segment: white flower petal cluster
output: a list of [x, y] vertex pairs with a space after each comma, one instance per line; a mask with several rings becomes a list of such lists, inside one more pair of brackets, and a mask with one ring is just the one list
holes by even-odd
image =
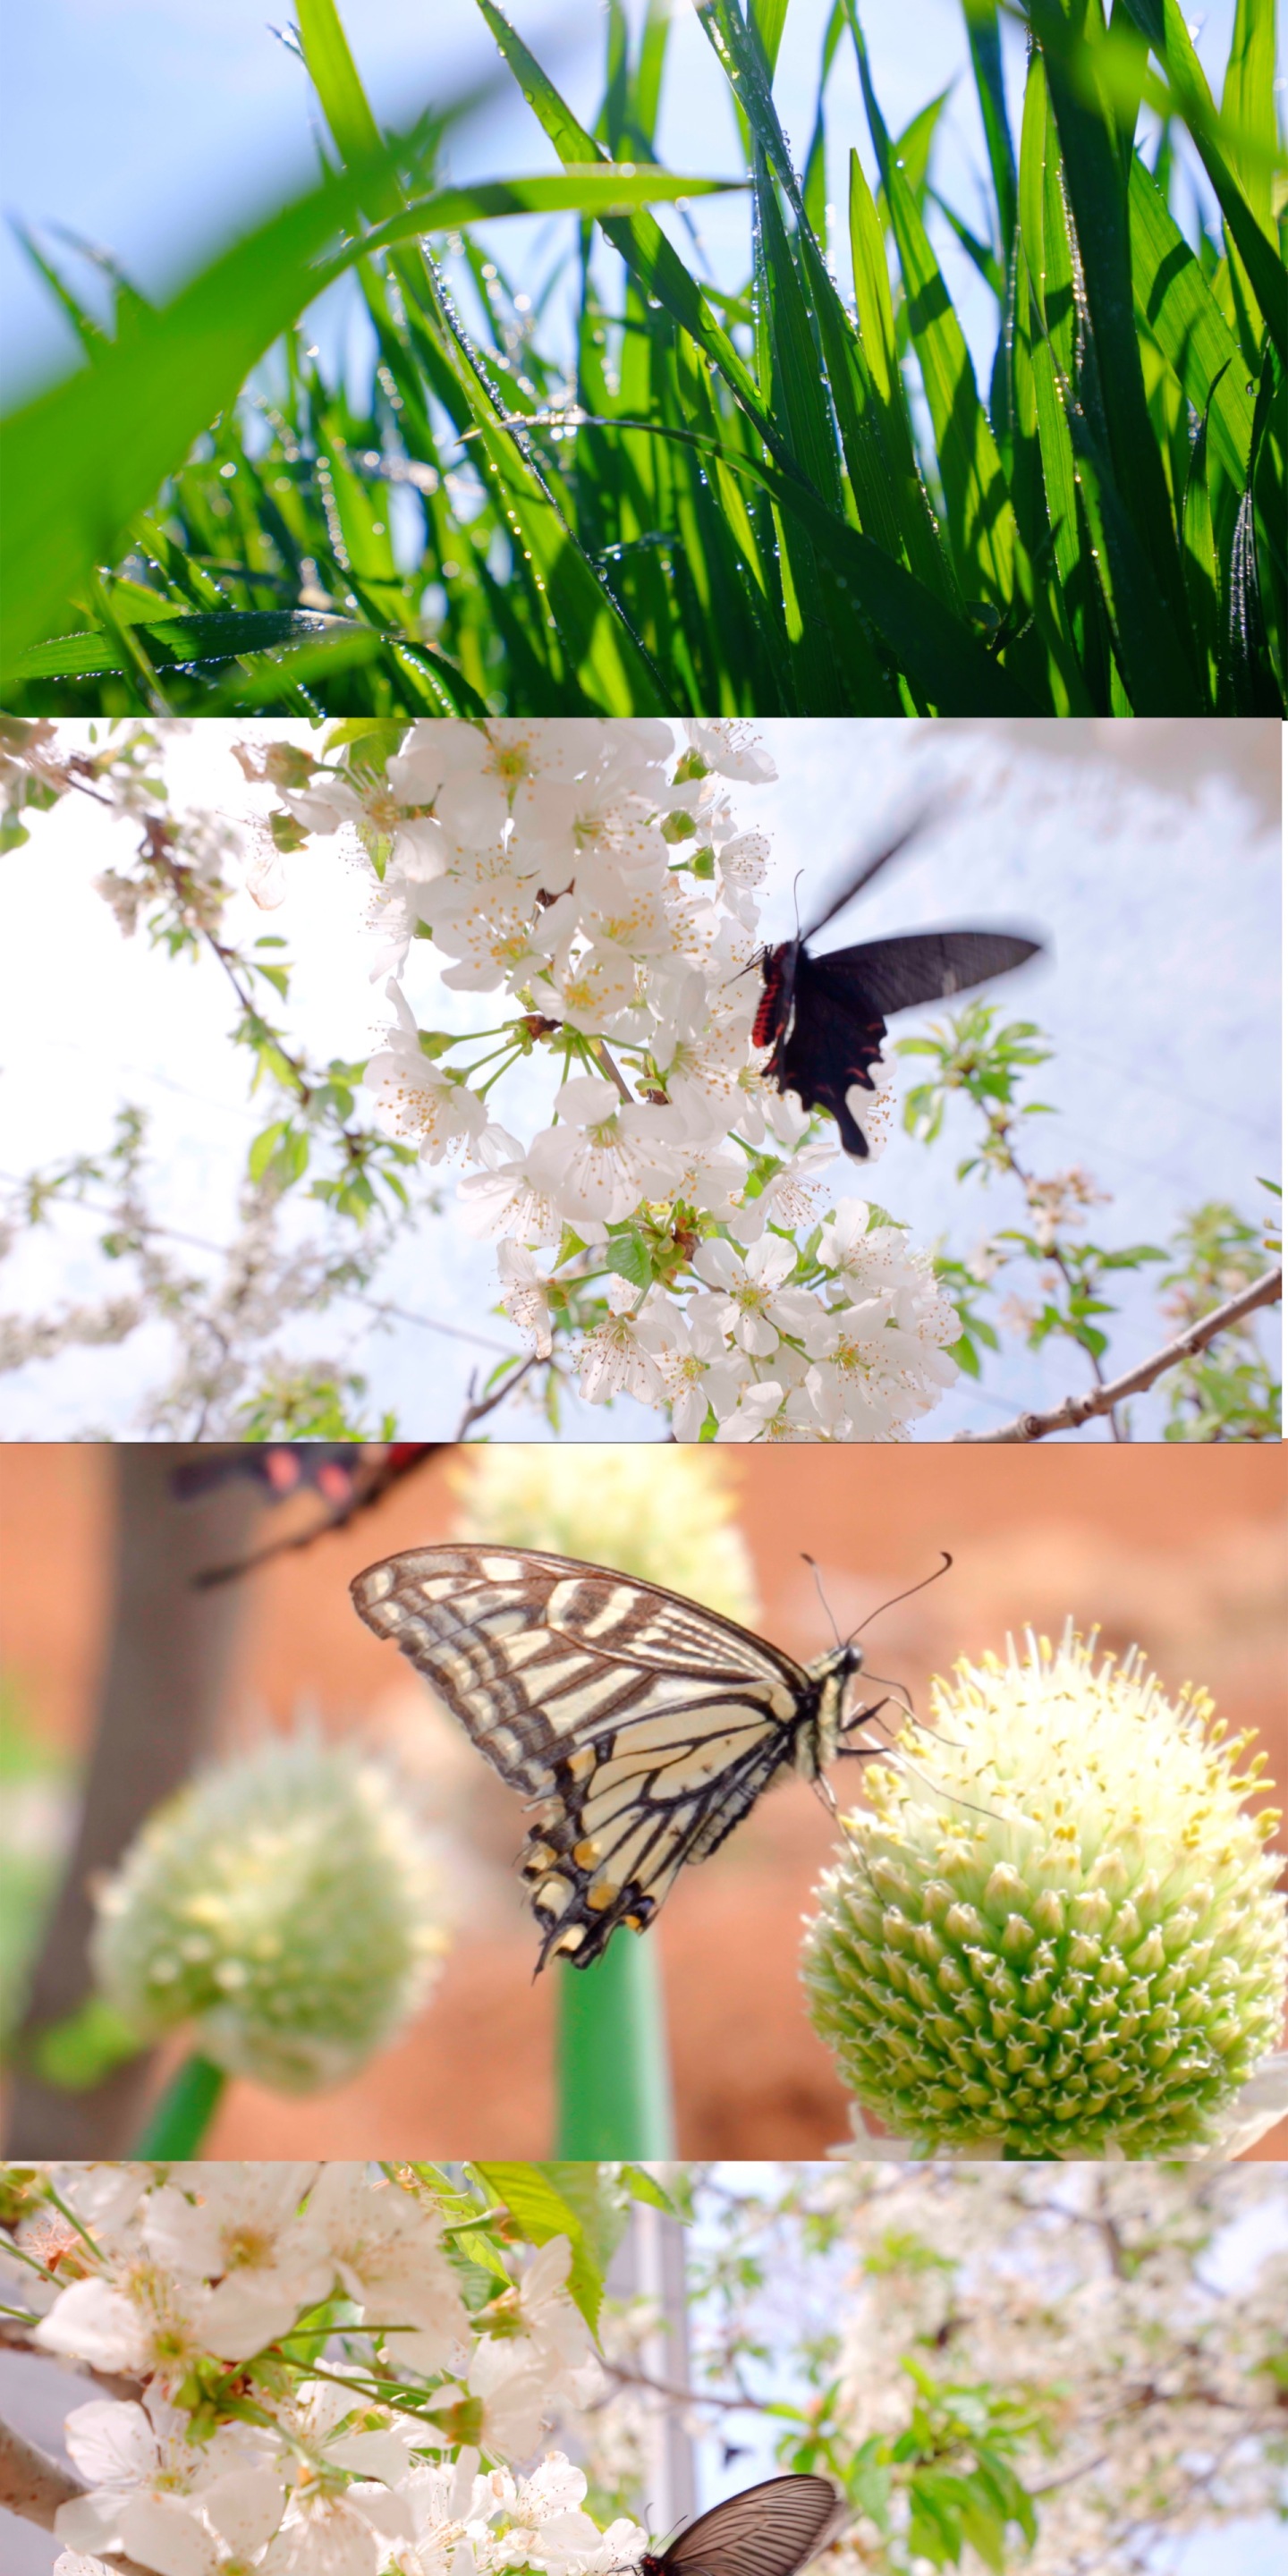
[[[53, 2274], [53, 2296], [31, 2338], [38, 2349], [141, 2381], [138, 2399], [96, 2398], [67, 2417], [66, 2446], [85, 2491], [58, 2510], [59, 2576], [98, 2576], [102, 2552], [124, 2552], [158, 2576], [420, 2576], [497, 2576], [528, 2566], [555, 2576], [603, 2576], [638, 2557], [645, 2536], [630, 2522], [602, 2531], [585, 2511], [586, 2477], [558, 2453], [538, 2458], [554, 2406], [592, 2404], [603, 2384], [586, 2325], [568, 2293], [571, 2246], [555, 2237], [479, 2318], [468, 2315], [444, 2243], [442, 2213], [431, 2200], [364, 2165], [298, 2163], [49, 2168], [56, 2196], [8, 2239], [7, 2277], [38, 2283], [33, 2261]], [[291, 2367], [281, 2343], [326, 2301], [338, 2301], [343, 2339]], [[360, 2376], [362, 2351], [381, 2354], [381, 2401], [393, 2380], [406, 2390], [407, 2406], [370, 2401]]]
[[[1243, 2534], [1282, 2513], [1281, 2370], [1288, 2267], [1279, 2223], [1283, 2171], [1272, 2164], [1195, 2166], [1151, 2164], [844, 2166], [829, 2196], [829, 2213], [852, 2262], [841, 2307], [839, 2414], [853, 2443], [903, 2432], [912, 2395], [903, 2356], [951, 2354], [951, 2381], [1046, 2395], [1055, 2439], [1054, 2457], [1036, 2438], [1016, 2469], [1042, 2495], [1038, 2535], [1021, 2560], [1027, 2576], [1061, 2576], [1093, 2568], [1109, 2576], [1185, 2558], [1189, 2533], [1215, 2566], [1224, 2561], [1216, 2536], [1225, 2527], [1235, 2567]], [[860, 2575], [862, 2522], [857, 2545], [843, 2546], [840, 2566]], [[1223, 2238], [1242, 2249], [1228, 2264], [1219, 2259]]]
[[[497, 1245], [502, 1305], [542, 1359], [571, 1326], [582, 1396], [597, 1403], [621, 1394], [670, 1410], [677, 1438], [883, 1440], [902, 1437], [953, 1380], [959, 1321], [935, 1285], [930, 1262], [858, 1201], [829, 1209], [824, 1179], [839, 1157], [834, 1126], [765, 1084], [753, 1035], [760, 992], [757, 894], [770, 843], [733, 813], [729, 790], [772, 780], [773, 764], [750, 728], [723, 720], [687, 720], [683, 734], [659, 720], [497, 718], [414, 722], [383, 774], [315, 775], [280, 790], [297, 827], [358, 833], [374, 864], [373, 917], [395, 1020], [365, 1075], [377, 1123], [432, 1164], [454, 1154], [472, 1166], [457, 1187], [465, 1227]], [[445, 988], [498, 996], [498, 1026], [481, 1041], [420, 1029], [398, 981], [416, 937], [433, 940]], [[556, 1072], [547, 1119], [526, 1139], [492, 1105], [497, 1085], [540, 1047]], [[879, 1063], [848, 1099], [875, 1159], [894, 1122], [889, 1068]], [[476, 1042], [485, 1049], [471, 1065], [448, 1060]]]

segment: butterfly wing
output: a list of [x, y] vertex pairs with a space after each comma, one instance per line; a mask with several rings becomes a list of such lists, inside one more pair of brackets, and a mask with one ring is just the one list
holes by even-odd
[[879, 1059], [887, 1025], [879, 1011], [856, 1000], [847, 990], [835, 994], [819, 976], [814, 961], [803, 955], [797, 964], [795, 1013], [789, 1029], [780, 1039], [765, 1073], [782, 1090], [794, 1091], [806, 1109], [823, 1108], [835, 1118], [844, 1151], [858, 1159], [866, 1158], [870, 1148], [848, 1105], [847, 1094], [854, 1083], [871, 1090], [870, 1066]]
[[[991, 930], [947, 930], [909, 934], [856, 946], [807, 960], [811, 990], [843, 1006], [847, 1001], [859, 1016], [888, 1016], [900, 1010], [949, 997], [1021, 965], [1038, 952], [1039, 942]], [[798, 1010], [804, 1003], [798, 968], [797, 988]]]
[[727, 2499], [699, 2517], [665, 2550], [660, 2563], [669, 2576], [795, 2576], [845, 2521], [846, 2501], [830, 2478], [812, 2473], [796, 2473], [770, 2479]]
[[811, 1706], [811, 1680], [791, 1659], [738, 1625], [659, 1587], [559, 1556], [480, 1543], [408, 1551], [367, 1569], [351, 1586], [358, 1613], [377, 1634], [392, 1638], [430, 1680], [493, 1766], [537, 1806], [521, 1864], [544, 1939], [540, 1963], [556, 1949], [587, 1966], [622, 1921], [641, 1929], [651, 1919], [680, 1866], [713, 1851], [793, 1754], [799, 1725]]
[[844, 1151], [861, 1160], [868, 1154], [867, 1143], [845, 1100], [852, 1084], [871, 1089], [870, 1068], [880, 1058], [888, 1014], [961, 991], [1024, 962], [1038, 950], [1037, 942], [999, 932], [966, 930], [910, 934], [813, 957], [803, 952], [796, 961], [794, 1018], [765, 1072], [783, 1089], [794, 1090], [805, 1107], [822, 1107], [835, 1117]]

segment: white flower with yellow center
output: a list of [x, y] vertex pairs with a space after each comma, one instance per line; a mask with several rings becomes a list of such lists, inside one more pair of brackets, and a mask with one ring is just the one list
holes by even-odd
[[745, 1251], [719, 1238], [701, 1243], [692, 1262], [697, 1275], [719, 1294], [717, 1319], [743, 1349], [754, 1356], [769, 1357], [777, 1351], [781, 1335], [811, 1335], [821, 1320], [818, 1302], [809, 1292], [786, 1286], [797, 1265], [796, 1246], [776, 1235], [753, 1244]]
[[942, 1732], [907, 1723], [897, 1742], [910, 1761], [872, 1764], [866, 1777], [871, 1809], [845, 1818], [846, 1846], [822, 1887], [803, 1962], [812, 2015], [856, 2100], [914, 2153], [1019, 2158], [1204, 2158], [1282, 2116], [1288, 2060], [1275, 2061], [1288, 1982], [1288, 1938], [1275, 1858], [1264, 1848], [1277, 1818], [1245, 1811], [1261, 1762], [1237, 1769], [1249, 1736], [1225, 1743], [1208, 1696], [1187, 1686], [1173, 1704], [1134, 1649], [1120, 1664], [1068, 1628], [1058, 1648], [1029, 1637], [1027, 1653], [957, 1665], [953, 1682], [932, 1685], [931, 1711]]
[[611, 1222], [629, 1215], [643, 1201], [667, 1195], [678, 1169], [665, 1111], [623, 1103], [610, 1083], [593, 1076], [576, 1076], [564, 1084], [557, 1098], [558, 1122], [537, 1136], [527, 1158], [530, 1178], [574, 1224], [584, 1215]]

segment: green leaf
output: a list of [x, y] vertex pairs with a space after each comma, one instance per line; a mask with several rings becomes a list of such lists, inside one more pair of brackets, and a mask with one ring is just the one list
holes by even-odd
[[247, 1161], [248, 1176], [255, 1184], [263, 1179], [283, 1137], [287, 1133], [289, 1122], [279, 1121], [268, 1126], [257, 1135], [249, 1149]]
[[544, 174], [447, 190], [414, 201], [374, 229], [363, 242], [364, 253], [407, 240], [418, 240], [431, 231], [455, 231], [469, 223], [510, 215], [572, 212], [600, 218], [628, 214], [653, 202], [682, 202], [691, 197], [746, 189], [747, 180], [682, 176], [651, 165], [593, 163], [587, 166], [569, 163], [563, 173]]
[[654, 1267], [647, 1246], [638, 1233], [612, 1238], [605, 1256], [605, 1266], [638, 1289], [648, 1286], [654, 1275]]
[[631, 2199], [643, 2202], [675, 2217], [679, 2216], [676, 2204], [660, 2183], [641, 2166], [626, 2162], [618, 2168], [618, 2181]]
[[477, 2163], [473, 2167], [490, 2199], [505, 2203], [515, 2226], [526, 2241], [540, 2247], [555, 2236], [567, 2236], [572, 2246], [572, 2266], [569, 2278], [569, 2291], [593, 2332], [597, 2324], [603, 2289], [603, 2270], [594, 2260], [579, 2211], [549, 2176], [559, 2170], [530, 2163]]

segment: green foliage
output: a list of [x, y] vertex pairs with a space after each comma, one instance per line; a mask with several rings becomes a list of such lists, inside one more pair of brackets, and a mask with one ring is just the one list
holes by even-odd
[[[928, 1078], [912, 1086], [904, 1100], [904, 1126], [924, 1144], [941, 1139], [954, 1095], [962, 1096], [976, 1115], [977, 1135], [972, 1150], [956, 1163], [956, 1178], [1018, 1183], [1024, 1201], [1024, 1222], [991, 1230], [971, 1260], [941, 1253], [936, 1270], [962, 1318], [963, 1334], [952, 1354], [970, 1377], [981, 1376], [981, 1352], [1000, 1348], [999, 1334], [987, 1311], [998, 1280], [1020, 1263], [1030, 1266], [1026, 1300], [1008, 1299], [1007, 1319], [1035, 1351], [1054, 1338], [1081, 1348], [1098, 1383], [1110, 1343], [1105, 1321], [1118, 1311], [1110, 1291], [1117, 1277], [1172, 1261], [1158, 1282], [1168, 1341], [1266, 1273], [1268, 1230], [1248, 1223], [1227, 1202], [1211, 1202], [1180, 1221], [1169, 1248], [1142, 1242], [1110, 1247], [1085, 1238], [1086, 1211], [1105, 1197], [1082, 1169], [1040, 1175], [1029, 1165], [1021, 1121], [1053, 1114], [1049, 1103], [1021, 1098], [1028, 1075], [1049, 1061], [1052, 1053], [1035, 1023], [1003, 1020], [996, 1005], [975, 1001], [922, 1036], [895, 1041], [899, 1054], [929, 1060]], [[1280, 1385], [1250, 1317], [1219, 1334], [1203, 1353], [1171, 1369], [1166, 1380], [1168, 1439], [1255, 1440], [1279, 1438]]]
[[359, 1408], [368, 1391], [366, 1378], [353, 1371], [338, 1375], [323, 1369], [305, 1367], [294, 1371], [271, 1370], [238, 1417], [239, 1436], [252, 1441], [319, 1439], [388, 1440], [397, 1429], [393, 1415], [385, 1413], [373, 1427], [362, 1420]]
[[623, 2169], [632, 2178], [624, 2190], [614, 2167], [589, 2162], [534, 2164], [481, 2163], [470, 2168], [484, 2190], [505, 2208], [514, 2233], [538, 2247], [556, 2236], [568, 2236], [573, 2252], [568, 2288], [593, 2331], [597, 2326], [608, 2264], [625, 2231], [631, 2198], [639, 2196], [636, 2168]]
[[[1278, 1440], [1281, 1436], [1281, 1386], [1249, 1320], [1218, 1337], [1200, 1356], [1183, 1362], [1167, 1379], [1168, 1412], [1163, 1437], [1175, 1441]], [[1228, 1202], [1205, 1203], [1178, 1227], [1172, 1246], [1177, 1266], [1163, 1275], [1164, 1310], [1178, 1333], [1237, 1293], [1261, 1274], [1266, 1262], [1265, 1229], [1247, 1223]]]
[[[341, 170], [221, 255], [159, 314], [119, 288], [114, 339], [93, 322], [41, 254], [42, 270], [80, 330], [88, 363], [10, 424], [9, 704], [18, 709], [340, 710], [379, 722], [426, 713], [1257, 713], [1283, 710], [1288, 602], [1285, 282], [1274, 223], [1284, 164], [1275, 122], [1272, 0], [1240, 0], [1220, 107], [1212, 100], [1175, 0], [1131, 0], [1106, 24], [1086, 0], [1028, 0], [1017, 9], [1032, 39], [1019, 141], [1007, 125], [996, 0], [962, 0], [985, 139], [987, 215], [968, 224], [930, 181], [941, 95], [890, 137], [867, 63], [859, 0], [837, 0], [828, 21], [804, 181], [798, 181], [771, 89], [788, 10], [698, 0], [697, 15], [733, 93], [747, 174], [733, 183], [667, 175], [654, 162], [668, 17], [651, 5], [633, 48], [619, 0], [609, 5], [607, 90], [592, 128], [584, 127], [493, 0], [479, 10], [560, 161], [558, 173], [448, 190], [434, 168], [451, 113], [382, 139], [332, 0], [301, 11], [300, 41]], [[729, 183], [751, 191], [752, 271], [732, 292], [708, 285], [648, 209]], [[857, 59], [878, 188], [848, 151], [849, 301], [826, 219], [829, 78], [843, 45]], [[997, 348], [983, 392], [926, 225], [935, 207], [996, 299]], [[303, 318], [323, 284], [352, 270], [371, 326], [372, 367], [332, 381]], [[563, 208], [576, 229], [551, 266], [508, 275], [471, 230], [499, 215]], [[1172, 131], [1190, 136], [1220, 212], [1220, 237], [1196, 228], [1189, 185], [1173, 187]], [[1143, 106], [1164, 120], [1152, 168], [1136, 135]], [[624, 283], [596, 256], [596, 231], [622, 261]]]

